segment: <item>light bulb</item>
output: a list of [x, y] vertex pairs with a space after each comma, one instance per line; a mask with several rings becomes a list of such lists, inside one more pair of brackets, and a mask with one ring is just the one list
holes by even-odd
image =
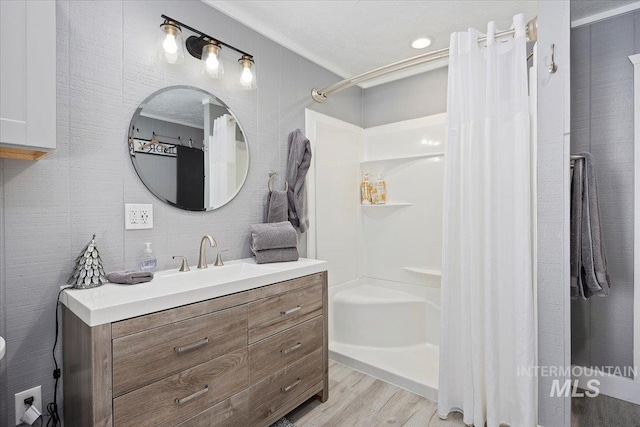
[[250, 87], [253, 80], [253, 75], [251, 71], [250, 67], [245, 66], [242, 71], [240, 80], [242, 85], [248, 87], [249, 85]]
[[255, 64], [251, 56], [243, 54], [241, 58], [238, 61], [242, 69], [239, 81], [241, 89], [246, 90], [253, 90], [257, 88], [256, 73], [255, 68]]
[[202, 73], [212, 78], [220, 78], [224, 73], [224, 67], [220, 57], [221, 49], [218, 43], [212, 40], [203, 46], [201, 57], [202, 63]]
[[206, 67], [210, 70], [217, 70], [219, 66], [219, 61], [216, 55], [210, 54], [206, 60]]
[[158, 58], [171, 64], [176, 64], [182, 62], [184, 55], [181, 29], [172, 21], [166, 20], [160, 27], [157, 42], [157, 54]]
[[165, 39], [163, 43], [163, 47], [165, 51], [169, 54], [174, 54], [177, 52], [178, 46], [177, 44], [175, 35], [171, 34], [167, 34]]

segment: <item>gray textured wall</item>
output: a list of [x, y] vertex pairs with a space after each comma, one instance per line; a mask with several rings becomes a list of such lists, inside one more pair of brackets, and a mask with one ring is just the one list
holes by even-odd
[[572, 362], [579, 365], [594, 366], [610, 365], [622, 367], [633, 365], [633, 183], [634, 177], [633, 146], [634, 142], [633, 115], [633, 67], [627, 56], [640, 52], [640, 11], [619, 16], [572, 30], [571, 51], [572, 68], [571, 83], [572, 105], [571, 152], [589, 151], [593, 154], [596, 169], [603, 234], [612, 286], [610, 297], [571, 301], [572, 337]]
[[[537, 114], [537, 256], [538, 366], [569, 368], [570, 362], [569, 245], [569, 191], [570, 97], [569, 90], [571, 65], [569, 56], [570, 38], [570, 14], [568, 1], [540, 1], [538, 5], [539, 30], [538, 35], [539, 56], [537, 62], [538, 99]], [[571, 397], [552, 397], [551, 390], [555, 380], [562, 385], [571, 375], [555, 375], [538, 377], [538, 424], [547, 427], [570, 426]], [[548, 46], [556, 44], [555, 58], [558, 68], [555, 74], [548, 73], [549, 55]]]
[[377, 86], [365, 89], [363, 101], [364, 117], [364, 127], [367, 128], [395, 122], [417, 118], [439, 113], [446, 112], [447, 90], [447, 79], [448, 67], [444, 67], [435, 70]]
[[[337, 81], [338, 77], [269, 40], [199, 1], [61, 1], [57, 2], [57, 75], [57, 150], [39, 162], [0, 160], [0, 333], [7, 338], [8, 352], [0, 366], [0, 425], [13, 425], [8, 414], [13, 414], [13, 393], [39, 384], [43, 385], [43, 400], [49, 403], [53, 391], [51, 350], [53, 343], [54, 302], [58, 287], [64, 283], [71, 271], [73, 259], [94, 232], [107, 270], [136, 266], [143, 249], [143, 242], [151, 240], [161, 269], [176, 266], [169, 257], [175, 254], [187, 255], [191, 263], [196, 262], [199, 239], [205, 232], [215, 235], [220, 249], [230, 249], [229, 258], [249, 257], [248, 226], [262, 219], [268, 169], [284, 172], [287, 153], [286, 135], [296, 128], [304, 128], [304, 108], [308, 107], [358, 125], [362, 124], [362, 90], [355, 88], [332, 97], [331, 102], [316, 104], [310, 98], [310, 88], [326, 86]], [[250, 150], [250, 173], [243, 189], [231, 203], [211, 213], [185, 212], [160, 203], [140, 182], [129, 159], [126, 144], [127, 126], [138, 104], [154, 91], [168, 85], [191, 85], [205, 89], [222, 99], [236, 113], [246, 132]], [[251, 92], [232, 91], [221, 83], [201, 76], [199, 63], [189, 56], [181, 66], [170, 66], [155, 59], [156, 36], [163, 12], [254, 54], [258, 70], [258, 90]], [[124, 231], [124, 203], [154, 203], [154, 230]]]

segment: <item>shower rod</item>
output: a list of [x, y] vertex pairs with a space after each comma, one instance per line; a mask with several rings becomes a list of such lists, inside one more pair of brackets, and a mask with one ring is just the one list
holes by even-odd
[[[317, 102], [321, 103], [325, 101], [329, 95], [342, 91], [365, 81], [408, 68], [425, 63], [431, 62], [449, 56], [449, 47], [444, 48], [422, 54], [392, 63], [351, 77], [324, 88], [313, 88], [311, 92], [312, 98]], [[525, 33], [529, 41], [537, 41], [537, 16], [527, 22]], [[515, 29], [512, 29], [496, 33], [494, 37], [499, 38], [515, 35]], [[488, 37], [485, 36], [478, 39], [479, 43], [485, 42]]]

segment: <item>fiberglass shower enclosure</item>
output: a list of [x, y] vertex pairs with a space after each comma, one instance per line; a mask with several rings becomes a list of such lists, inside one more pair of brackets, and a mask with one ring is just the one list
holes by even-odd
[[[306, 133], [313, 145], [314, 158], [308, 178], [311, 227], [308, 234], [308, 256], [329, 261], [330, 354], [333, 359], [432, 399], [437, 399], [440, 320], [440, 281], [443, 175], [446, 114], [441, 114], [364, 129], [306, 109]], [[387, 204], [365, 206], [359, 204], [359, 184], [365, 171], [374, 180], [382, 173], [387, 185]]]

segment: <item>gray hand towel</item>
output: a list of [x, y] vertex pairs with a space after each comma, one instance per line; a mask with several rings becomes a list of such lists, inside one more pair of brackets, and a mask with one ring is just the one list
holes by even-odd
[[583, 178], [584, 162], [580, 160], [575, 160], [573, 168], [571, 186], [570, 223], [570, 269], [571, 273], [570, 292], [571, 298], [584, 298], [584, 292], [581, 279], [582, 263], [582, 208], [583, 186]]
[[[608, 273], [604, 244], [602, 238], [601, 223], [597, 193], [596, 176], [592, 157], [590, 153], [578, 153], [585, 158], [575, 161], [572, 185], [572, 200], [571, 221], [571, 249], [576, 252], [571, 256], [572, 297], [577, 298], [578, 296], [586, 299], [592, 296], [608, 296], [611, 283]], [[573, 289], [574, 283], [575, 276], [575, 290]]]
[[287, 193], [282, 190], [274, 190], [270, 192], [269, 197], [267, 209], [267, 223], [275, 223], [287, 221], [288, 215], [288, 202]]
[[296, 247], [290, 248], [271, 249], [263, 250], [258, 250], [253, 252], [255, 256], [257, 264], [297, 261], [299, 259], [299, 255], [298, 251]]
[[127, 270], [121, 271], [111, 272], [107, 274], [107, 280], [112, 283], [125, 284], [137, 284], [151, 281], [154, 276], [153, 272], [138, 270]]
[[289, 153], [287, 169], [287, 173], [289, 212], [289, 220], [294, 226], [299, 227], [300, 231], [304, 233], [309, 228], [309, 222], [307, 209], [305, 185], [305, 178], [310, 166], [312, 154], [309, 141], [298, 128], [297, 129], [288, 135]]
[[252, 241], [251, 246], [254, 251], [273, 249], [290, 248], [297, 246], [297, 234], [291, 223], [286, 221], [276, 223], [256, 224], [250, 226]]

